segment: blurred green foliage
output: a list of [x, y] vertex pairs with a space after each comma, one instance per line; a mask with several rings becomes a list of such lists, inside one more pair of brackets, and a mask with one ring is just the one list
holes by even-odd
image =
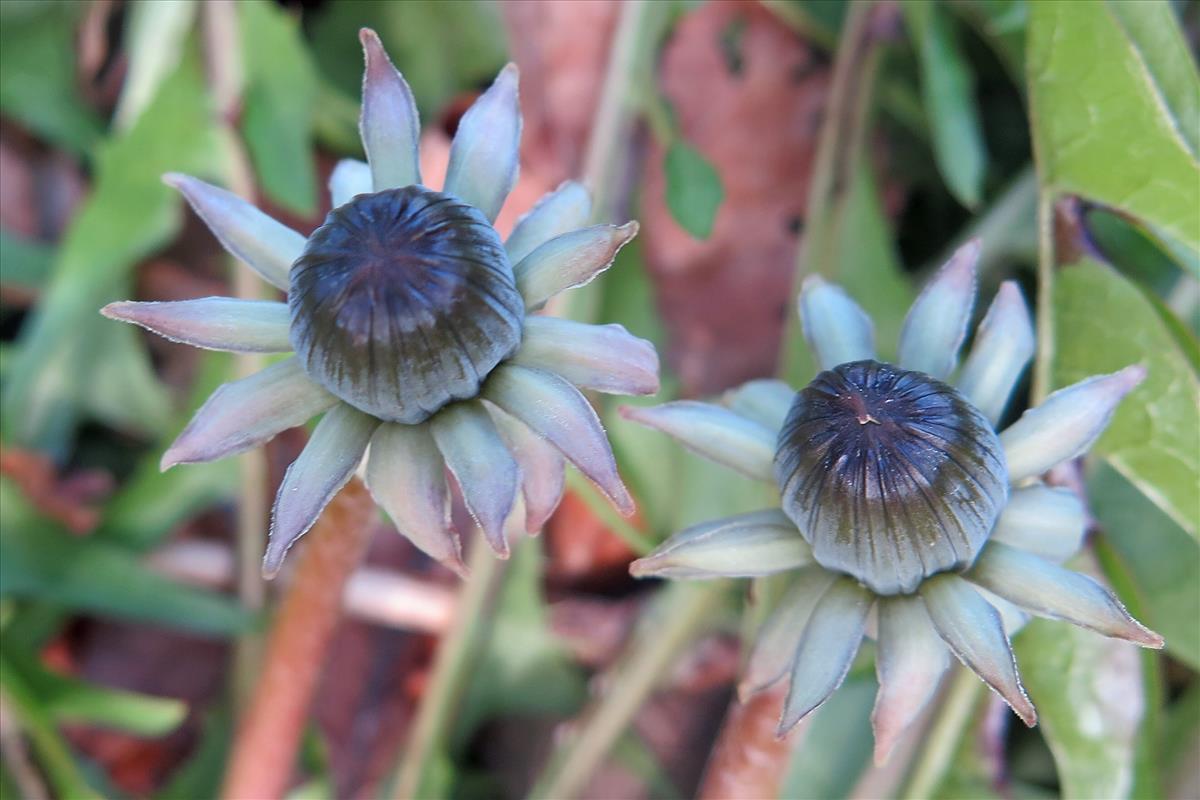
[[[875, 318], [879, 342], [894, 342], [926, 258], [977, 230], [986, 238], [984, 286], [1015, 277], [1042, 307], [1042, 359], [1054, 386], [1137, 362], [1148, 367], [1149, 379], [1122, 407], [1087, 469], [1100, 568], [1129, 607], [1167, 637], [1166, 653], [1131, 657], [1121, 646], [1061, 625], [1034, 622], [1016, 641], [1030, 691], [1043, 716], [1041, 732], [1011, 737], [1012, 796], [1166, 796], [1195, 761], [1200, 701], [1200, 546], [1197, 542], [1200, 422], [1195, 278], [1200, 272], [1200, 81], [1173, 7], [1167, 2], [955, 0], [902, 4], [903, 33], [882, 43], [847, 103], [855, 108], [826, 138], [805, 224], [806, 266], [846, 286]], [[76, 722], [156, 737], [175, 729], [185, 712], [180, 703], [89, 684], [45, 669], [37, 652], [75, 616], [97, 616], [228, 637], [258, 623], [228, 596], [185, 586], [154, 573], [141, 558], [196, 513], [229, 504], [239, 487], [232, 462], [158, 472], [160, 452], [210, 390], [232, 374], [229, 356], [207, 353], [183, 396], [165, 386], [136, 331], [99, 318], [100, 305], [131, 294], [136, 267], [176, 241], [184, 219], [180, 202], [159, 180], [164, 171], [185, 171], [223, 182], [230, 170], [230, 134], [242, 138], [258, 186], [273, 205], [310, 218], [321, 204], [314, 144], [331, 155], [361, 155], [356, 129], [361, 67], [357, 30], [374, 26], [411, 83], [426, 126], [454, 121], [450, 102], [487, 84], [510, 55], [499, 5], [489, 2], [324, 3], [302, 13], [262, 0], [237, 3], [236, 127], [221, 126], [225, 102], [202, 68], [201, 3], [132, 4], [119, 39], [128, 72], [115, 111], [81, 86], [77, 43], [88, 6], [76, 2], [0, 2], [0, 110], [8, 122], [76, 162], [89, 182], [87, 197], [58, 242], [0, 229], [0, 284], [38, 299], [32, 309], [4, 308], [0, 362], [0, 433], [6, 446], [42, 450], [62, 465], [76, 464], [99, 427], [101, 455], [121, 440], [136, 463], [111, 470], [121, 479], [91, 536], [71, 536], [7, 479], [0, 481], [0, 687], [57, 797], [115, 796], [102, 775], [82, 762], [58, 728]], [[520, 547], [495, 605], [494, 623], [451, 733], [428, 774], [441, 793], [495, 795], [499, 785], [465, 765], [480, 728], [500, 718], [568, 716], [615, 700], [587, 698], [584, 673], [549, 629], [538, 542]], [[689, 523], [766, 504], [762, 490], [694, 459], [663, 437], [620, 422], [608, 402], [601, 406], [622, 469], [640, 501], [642, 527], [613, 522], [637, 550]], [[848, 796], [869, 767], [868, 722], [874, 686], [868, 662], [814, 718], [788, 772], [789, 795]], [[726, 198], [719, 169], [685, 141], [653, 85], [639, 87], [634, 104], [664, 148], [667, 208], [685, 232], [707, 239]], [[669, 347], [641, 247], [634, 245], [590, 292], [600, 317]], [[198, 748], [160, 791], [161, 798], [211, 796], [217, 788], [230, 735], [229, 710], [213, 707]], [[1045, 210], [1063, 195], [1081, 199], [1088, 256], [1064, 266], [1043, 237], [1039, 278], [1030, 248], [1035, 196]], [[776, 16], [836, 61], [848, 4], [815, 0], [767, 0]], [[997, 777], [980, 753], [981, 710], [976, 708], [940, 780], [939, 796], [989, 796]], [[616, 733], [607, 743], [616, 758], [666, 795], [676, 790], [640, 737]], [[911, 190], [903, 225], [892, 220], [873, 147], [877, 128], [894, 135], [892, 169]], [[303, 797], [331, 792], [329, 763], [314, 733], [305, 752]], [[792, 316], [784, 363], [793, 384], [812, 373]], [[718, 612], [696, 631], [731, 626], [724, 594]], [[651, 67], [667, 32], [647, 39]], [[12, 775], [0, 767], [0, 791], [10, 796]], [[738, 51], [740, 31], [729, 30], [723, 46]], [[701, 4], [676, 3], [667, 22]], [[712, 610], [680, 593], [680, 608]], [[659, 401], [678, 392], [668, 373]]]

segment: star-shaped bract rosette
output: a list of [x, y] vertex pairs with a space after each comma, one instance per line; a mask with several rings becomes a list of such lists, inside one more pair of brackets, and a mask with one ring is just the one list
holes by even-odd
[[1015, 282], [1004, 282], [981, 323], [964, 364], [957, 365], [975, 300], [978, 241], [961, 248], [915, 299], [901, 332], [896, 365], [877, 360], [871, 319], [842, 289], [814, 276], [805, 281], [799, 300], [803, 331], [823, 371], [798, 393], [779, 380], [756, 380], [730, 392], [724, 405], [687, 401], [622, 410], [626, 417], [671, 435], [690, 450], [780, 489], [780, 507], [706, 523], [678, 533], [631, 567], [634, 575], [673, 578], [761, 577], [787, 572], [790, 586], [758, 635], [741, 687], [743, 693], [758, 691], [788, 676], [789, 690], [779, 727], [781, 736], [826, 700], [843, 681], [864, 637], [872, 629], [878, 641], [877, 670], [880, 685], [873, 717], [877, 760], [882, 762], [933, 695], [953, 654], [984, 680], [1031, 726], [1037, 715], [1021, 684], [1008, 636], [1032, 614], [1066, 621], [1148, 647], [1162, 647], [1162, 638], [1137, 623], [1114, 596], [1095, 580], [1061, 566], [1082, 544], [1087, 516], [1076, 494], [1040, 481], [1046, 470], [1086, 452], [1104, 430], [1121, 399], [1145, 377], [1138, 365], [1059, 389], [1004, 430], [995, 429], [1036, 346], [1030, 314]]
[[118, 302], [102, 313], [197, 347], [238, 352], [293, 353], [258, 373], [219, 387], [162, 457], [162, 467], [214, 460], [258, 446], [282, 431], [323, 414], [302, 454], [290, 465], [276, 497], [263, 571], [277, 573], [288, 548], [312, 526], [326, 504], [364, 462], [368, 488], [399, 530], [430, 556], [461, 572], [461, 544], [450, 522], [450, 479], [457, 483], [469, 512], [498, 556], [509, 553], [505, 523], [523, 510], [525, 529], [536, 533], [552, 514], [562, 496], [565, 461], [575, 464], [624, 514], [634, 511], [598, 417], [580, 389], [639, 396], [658, 390], [658, 359], [653, 346], [617, 325], [589, 325], [537, 314], [550, 298], [602, 274], [637, 230], [637, 224], [588, 226], [591, 197], [582, 185], [569, 181], [540, 200], [503, 242], [492, 224], [517, 180], [520, 127], [517, 68], [509, 64], [462, 118], [451, 147], [447, 176], [441, 192], [422, 186], [418, 158], [419, 120], [411, 91], [373, 31], [364, 30], [365, 71], [360, 131], [368, 162], [342, 161], [330, 177], [333, 211], [307, 238], [229, 192], [183, 174], [166, 176], [230, 252], [287, 295], [287, 303], [214, 297], [178, 302]]

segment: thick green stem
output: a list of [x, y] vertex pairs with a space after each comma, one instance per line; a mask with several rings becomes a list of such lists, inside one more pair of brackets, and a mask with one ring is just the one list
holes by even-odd
[[430, 768], [445, 745], [473, 665], [487, 642], [497, 595], [503, 584], [508, 562], [497, 558], [481, 538], [477, 538], [470, 552], [468, 563], [469, 579], [465, 582], [452, 625], [441, 641], [432, 669], [430, 679], [400, 762], [392, 795], [396, 800], [429, 796], [425, 788]]
[[925, 741], [925, 745], [917, 759], [907, 786], [901, 796], [905, 800], [925, 800], [933, 795], [943, 779], [955, 754], [962, 743], [964, 732], [970, 722], [985, 685], [969, 670], [961, 666], [955, 666], [950, 685], [937, 711], [937, 715]]
[[712, 618], [729, 588], [724, 582], [672, 583], [655, 599], [653, 608], [642, 618], [630, 644], [622, 658], [602, 680], [608, 691], [596, 699], [585, 712], [567, 741], [553, 755], [530, 793], [530, 797], [563, 800], [576, 796], [610, 751], [685, 646], [690, 643]]

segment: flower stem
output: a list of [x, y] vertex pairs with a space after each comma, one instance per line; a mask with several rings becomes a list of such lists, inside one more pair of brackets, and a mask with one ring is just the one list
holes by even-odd
[[[244, 79], [236, 3], [231, 0], [214, 0], [203, 7], [203, 35], [207, 80], [212, 95], [216, 126], [222, 137], [224, 177], [229, 189], [242, 198], [253, 201], [255, 185], [247, 154], [236, 129], [235, 122], [240, 107]], [[265, 604], [266, 593], [260, 565], [264, 546], [264, 528], [268, 513], [267, 462], [264, 450], [257, 447], [238, 457], [240, 491], [236, 522], [237, 563], [236, 584], [239, 600], [248, 611], [259, 612]], [[263, 641], [260, 632], [250, 631], [240, 635], [235, 648], [232, 687], [236, 707], [244, 707], [254, 683], [263, 653]], [[262, 299], [265, 289], [263, 281], [251, 270], [246, 269], [230, 258], [234, 295], [242, 299]], [[235, 374], [239, 379], [262, 370], [265, 362], [260, 354], [242, 353], [235, 356]]]
[[907, 785], [901, 796], [904, 800], [922, 800], [932, 796], [942, 781], [953, 758], [963, 739], [963, 734], [973, 715], [983, 689], [984, 685], [973, 673], [961, 666], [956, 666], [950, 684]]
[[[634, 174], [632, 159], [633, 134], [638, 114], [644, 109], [638, 87], [650, 83], [653, 49], [670, 17], [671, 3], [646, 0], [628, 0], [621, 4], [597, 109], [592, 122], [591, 133], [584, 159], [582, 181], [593, 195], [592, 220], [598, 223], [614, 222], [627, 217], [627, 202], [632, 193]], [[548, 309], [553, 315], [583, 322], [594, 322], [598, 314], [602, 295], [602, 282], [595, 282], [556, 297]]]
[[629, 646], [620, 660], [601, 681], [609, 690], [600, 695], [585, 711], [576, 729], [550, 759], [530, 793], [529, 797], [562, 800], [576, 796], [619, 738], [684, 647], [692, 641], [712, 617], [727, 593], [728, 585], [723, 582], [672, 583], [655, 599], [653, 608], [643, 616]]
[[1051, 383], [1051, 373], [1054, 355], [1053, 306], [1053, 288], [1055, 263], [1054, 222], [1054, 203], [1049, 191], [1043, 188], [1039, 191], [1038, 204], [1038, 289], [1036, 310], [1037, 354], [1032, 376], [1031, 405], [1035, 405], [1048, 395]]
[[263, 664], [249, 704], [239, 724], [222, 793], [229, 799], [282, 797], [288, 789], [306, 721], [328, 648], [341, 613], [343, 588], [365, 552], [376, 511], [367, 489], [355, 478], [334, 498], [302, 543], [297, 566], [278, 609], [266, 645]]
[[786, 694], [786, 684], [780, 683], [741, 702], [736, 700], [730, 704], [716, 745], [706, 767], [705, 776], [698, 795], [701, 800], [724, 800], [728, 798], [754, 798], [777, 797], [789, 762], [794, 736], [780, 738], [775, 734]]
[[[892, 7], [866, 0], [850, 4], [834, 63], [828, 99], [807, 194], [805, 231], [797, 255], [793, 294], [807, 275], [827, 271], [840, 262], [838, 254], [841, 205], [853, 182], [852, 177], [861, 164], [881, 53], [875, 21], [880, 12], [895, 13]], [[808, 381], [814, 365], [807, 352], [797, 313], [788, 313], [780, 352], [779, 374], [793, 385]]]
[[486, 643], [495, 606], [495, 599], [503, 584], [508, 562], [497, 558], [481, 537], [477, 537], [469, 555], [468, 566], [469, 577], [464, 585], [451, 626], [441, 641], [433, 666], [431, 676], [399, 766], [392, 794], [397, 800], [428, 796], [424, 790], [429, 770], [446, 741], [473, 664]]
[[647, 60], [667, 15], [666, 4], [640, 0], [631, 0], [621, 4], [599, 103], [591, 128], [591, 133], [584, 159], [583, 181], [593, 194], [593, 216], [595, 221], [607, 222], [616, 218], [623, 210], [617, 207], [627, 193], [622, 191], [621, 180], [628, 178], [628, 162], [632, 128], [639, 109], [635, 83], [647, 65]]

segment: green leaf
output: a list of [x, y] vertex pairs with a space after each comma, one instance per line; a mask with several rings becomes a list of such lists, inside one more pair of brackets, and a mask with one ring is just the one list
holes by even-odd
[[664, 168], [666, 180], [666, 204], [674, 219], [684, 230], [697, 239], [706, 239], [712, 232], [716, 214], [724, 196], [724, 190], [719, 176], [714, 167], [696, 150], [677, 138], [668, 147], [664, 161]]
[[38, 134], [78, 155], [88, 153], [102, 131], [100, 120], [84, 103], [76, 84], [76, 24], [83, 7], [80, 3], [2, 3], [3, 23], [0, 27], [0, 110]]
[[975, 208], [981, 199], [987, 159], [979, 115], [974, 96], [973, 77], [970, 66], [959, 48], [952, 22], [945, 8], [928, 0], [917, 0], [901, 4], [910, 33], [914, 40], [921, 68], [921, 85], [932, 137], [935, 160], [950, 192], [968, 208]]
[[560, 642], [550, 633], [548, 615], [541, 589], [542, 559], [540, 540], [524, 538], [515, 546], [504, 584], [499, 597], [487, 647], [474, 670], [475, 674], [456, 724], [456, 739], [461, 745], [481, 721], [502, 714], [544, 714], [566, 715], [576, 710], [586, 695], [582, 671], [572, 663]]
[[1133, 786], [1136, 743], [1145, 710], [1140, 661], [1136, 646], [1056, 621], [1035, 619], [1016, 638], [1015, 649], [1024, 684], [1037, 707], [1040, 729], [1055, 756], [1064, 800], [1128, 797]]
[[37, 515], [14, 486], [6, 479], [0, 480], [0, 595], [43, 599], [84, 611], [216, 635], [232, 634], [248, 629], [254, 620], [232, 600], [214, 593], [177, 584], [143, 566], [135, 555], [120, 547], [98, 539], [73, 537]]
[[1101, 523], [1106, 540], [1121, 557], [1121, 562], [1132, 578], [1137, 597], [1121, 597], [1128, 605], [1144, 607], [1146, 616], [1142, 621], [1166, 638], [1166, 652], [1196, 669], [1200, 669], [1200, 601], [1200, 543], [1190, 537], [1173, 521], [1112, 468], [1102, 464], [1089, 471], [1088, 490], [1092, 512]]
[[[829, 229], [821, 235], [829, 238], [827, 250], [815, 256], [814, 266], [828, 279], [841, 285], [867, 312], [874, 322], [876, 343], [880, 357], [886, 360], [894, 354], [905, 315], [915, 293], [901, 270], [893, 247], [890, 229], [881, 204], [875, 179], [868, 166], [860, 163], [855, 170], [847, 191], [834, 198], [828, 219]], [[806, 385], [817, 372], [816, 363], [803, 338], [794, 301], [791, 301], [783, 371], [793, 386]]]
[[1193, 681], [1181, 697], [1177, 698], [1170, 707], [1166, 716], [1162, 738], [1162, 749], [1157, 753], [1167, 788], [1166, 795], [1171, 798], [1184, 797], [1195, 794], [1194, 787], [1200, 761], [1200, 683]]
[[412, 87], [420, 113], [427, 122], [457, 93], [482, 88], [494, 78], [507, 59], [504, 29], [498, 4], [476, 0], [462, 0], [450, 3], [433, 0], [410, 0], [400, 3], [333, 3], [325, 5], [313, 18], [311, 33], [313, 53], [321, 70], [343, 94], [357, 99], [361, 89], [363, 62], [357, 35], [359, 28], [365, 26], [375, 28], [392, 59]]
[[198, 744], [194, 748], [186, 761], [170, 777], [165, 786], [161, 787], [155, 796], [161, 800], [179, 800], [183, 798], [219, 797], [232, 738], [234, 725], [227, 707], [219, 706], [216, 710], [208, 713], [203, 722]]
[[7, 366], [2, 401], [4, 435], [13, 441], [62, 454], [68, 445], [104, 354], [96, 344], [107, 340], [99, 329], [116, 324], [99, 316], [99, 307], [126, 294], [131, 267], [169, 241], [181, 223], [180, 198], [159, 179], [163, 172], [213, 173], [217, 152], [198, 60], [189, 54], [129, 131], [100, 145], [96, 152], [96, 179], [91, 193], [76, 215], [60, 247], [52, 275], [40, 303], [20, 331], [19, 349]]
[[1126, 218], [1103, 207], [1097, 207], [1088, 211], [1086, 218], [1087, 233], [1104, 255], [1106, 261], [1111, 264], [1132, 280], [1161, 296], [1167, 296], [1180, 278], [1182, 265], [1177, 264], [1170, 253], [1161, 248], [1146, 231]]
[[[169, 534], [177, 525], [215, 502], [235, 497], [239, 484], [239, 471], [236, 459], [224, 459], [213, 462], [195, 464], [163, 472], [158, 465], [162, 450], [155, 448], [144, 456], [131, 476], [105, 506], [103, 519], [96, 536], [136, 550], [147, 549]], [[173, 423], [170, 439], [177, 435], [216, 388], [231, 377], [232, 357], [229, 353], [203, 351], [187, 404], [180, 410]]]
[[68, 744], [57, 729], [32, 689], [10, 664], [6, 655], [0, 655], [0, 696], [4, 698], [6, 709], [11, 709], [19, 728], [24, 730], [57, 797], [83, 800], [102, 797], [87, 781]]
[[100, 325], [95, 330], [95, 339], [89, 343], [89, 350], [95, 354], [88, 389], [82, 397], [82, 404], [90, 416], [118, 430], [140, 434], [148, 438], [160, 438], [169, 427], [172, 417], [171, 398], [166, 388], [157, 378], [138, 330], [132, 325]]
[[127, 130], [134, 124], [158, 92], [165, 80], [176, 70], [185, 51], [185, 43], [195, 20], [198, 6], [193, 0], [161, 0], [157, 2], [132, 4], [129, 9], [124, 41], [128, 64], [126, 75], [113, 119], [116, 130]]
[[219, 704], [216, 709], [205, 715], [197, 744], [180, 768], [175, 770], [167, 782], [155, 795], [158, 800], [178, 800], [182, 798], [216, 798], [221, 792], [221, 783], [228, 758], [229, 748], [233, 741], [233, 722], [228, 710]]
[[299, 215], [312, 215], [316, 209], [316, 180], [312, 147], [313, 110], [317, 95], [316, 71], [301, 36], [298, 18], [272, 3], [255, 0], [237, 5], [241, 28], [241, 44], [246, 73], [244, 108], [241, 125], [256, 172], [268, 198]]
[[138, 736], [153, 737], [165, 735], [179, 726], [187, 715], [187, 704], [177, 699], [163, 698], [91, 684], [73, 677], [49, 671], [39, 664], [34, 657], [6, 647], [5, 655], [11, 667], [17, 672], [52, 719], [59, 723], [79, 723], [119, 730]]
[[978, 31], [981, 36], [992, 48], [1003, 64], [1006, 71], [1017, 84], [1024, 84], [1026, 33], [1028, 22], [1028, 3], [1024, 0], [953, 0], [950, 6]]
[[1200, 385], [1186, 355], [1156, 309], [1141, 291], [1108, 266], [1086, 259], [1057, 273], [1053, 290], [1055, 358], [1053, 364], [1054, 386], [1065, 386], [1092, 375], [1112, 372], [1130, 364], [1141, 363], [1149, 370], [1146, 380], [1122, 402], [1109, 428], [1093, 449], [1193, 536], [1197, 536], [1200, 507], [1200, 453], [1195, 445], [1200, 439]]
[[7, 231], [0, 231], [0, 262], [3, 266], [3, 270], [0, 274], [0, 285], [27, 291], [37, 290], [43, 285], [49, 272], [53, 257], [53, 248], [49, 245], [20, 237]]
[[1030, 4], [1028, 72], [1035, 147], [1042, 183], [1056, 190], [1081, 195], [1136, 216], [1197, 252], [1200, 246], [1200, 84], [1191, 55], [1169, 4], [1162, 0], [1128, 3], [1106, 0], [1102, 2], [1039, 2]]
[[866, 733], [870, 728], [870, 717], [878, 684], [870, 677], [849, 680], [817, 710], [794, 751], [780, 793], [780, 797], [826, 798], [830, 800], [849, 797], [861, 774], [870, 764], [872, 740]]

